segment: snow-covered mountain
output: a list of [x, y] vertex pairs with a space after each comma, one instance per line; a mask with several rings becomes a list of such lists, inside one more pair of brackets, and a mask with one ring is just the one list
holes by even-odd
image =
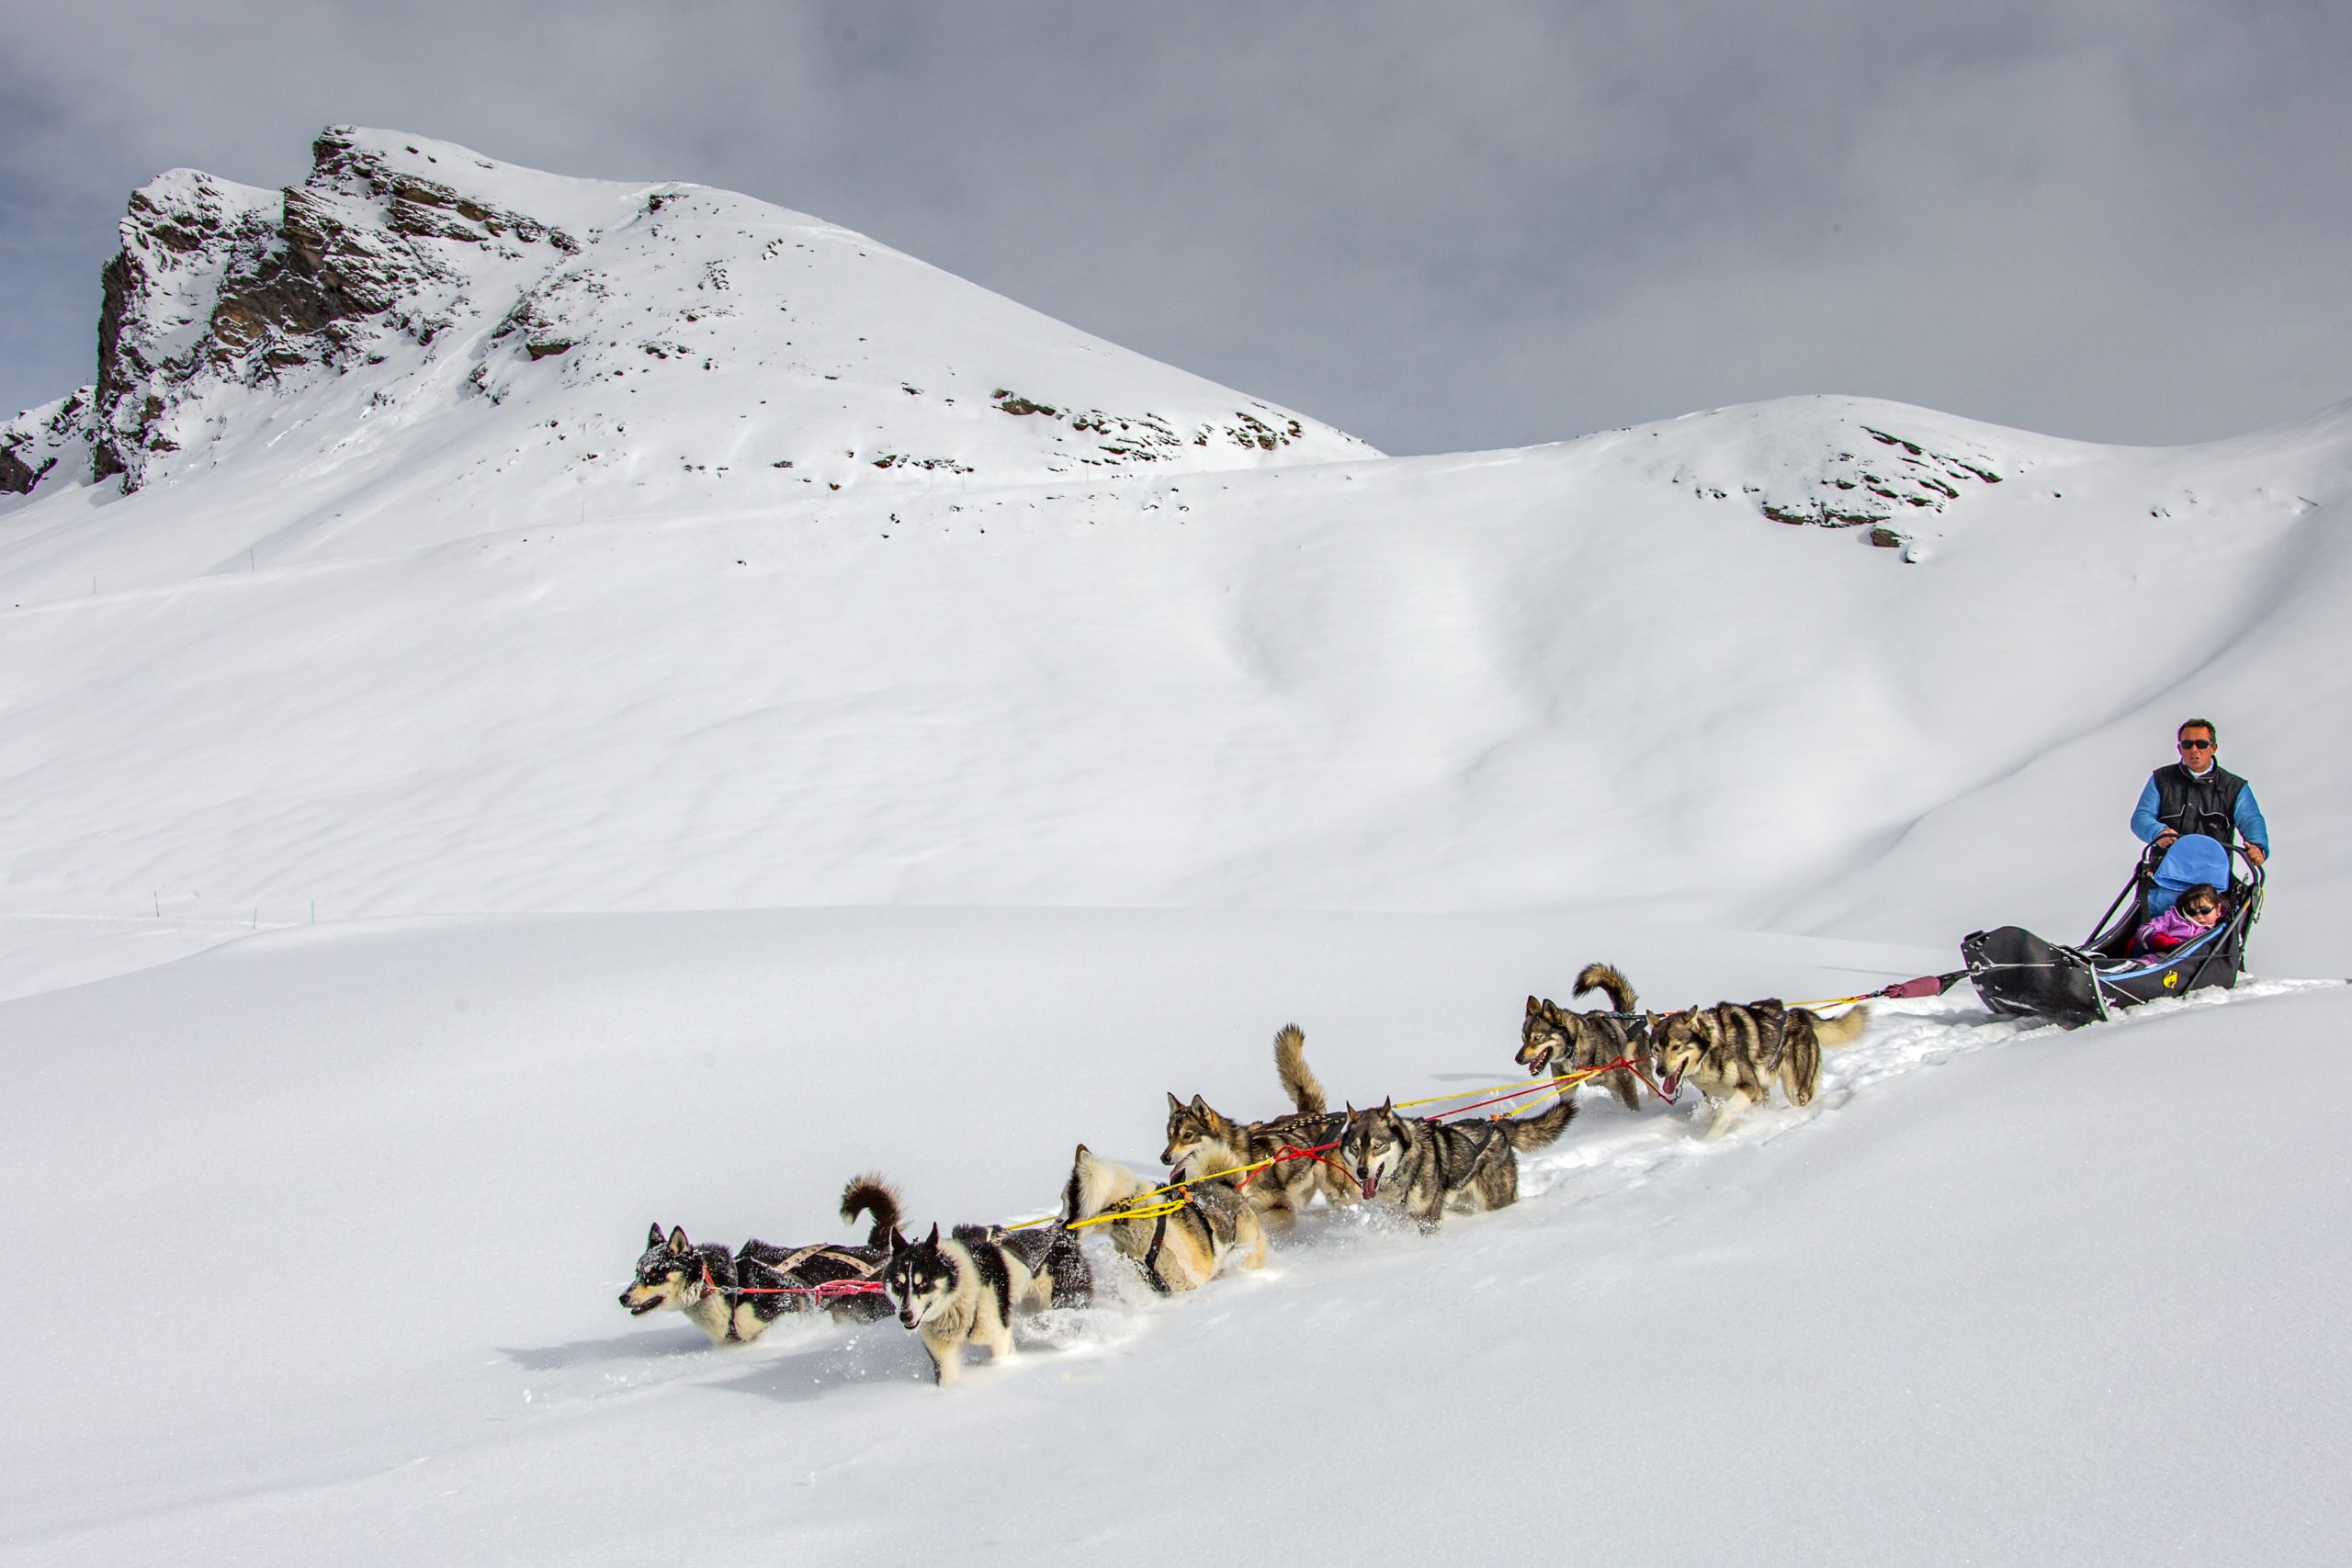
[[[89, 476], [137, 490], [223, 468], [314, 489], [321, 503], [388, 490], [407, 508], [458, 508], [481, 486], [628, 488], [673, 506], [688, 501], [776, 504], [805, 486], [834, 491], [885, 478], [909, 485], [973, 475], [991, 483], [1138, 465], [1176, 473], [1372, 454], [1332, 428], [1117, 349], [820, 220], [704, 186], [573, 179], [503, 164], [444, 141], [338, 126], [321, 135], [304, 184], [273, 192], [175, 169], [133, 194], [105, 284], [96, 382], [0, 430], [0, 487], [18, 494]], [[415, 484], [419, 435], [438, 459], [427, 483]]]
[[721, 192], [556, 178], [394, 133], [329, 131], [306, 186], [269, 194], [175, 173], [136, 196], [108, 288], [100, 382], [9, 427], [28, 491], [0, 500], [0, 655], [11, 675], [0, 752], [18, 834], [0, 907], [27, 919], [182, 920], [187, 942], [293, 919], [488, 909], [712, 908], [888, 902], [1458, 908], [1572, 905], [1939, 942], [1998, 915], [2073, 926], [2087, 891], [2050, 908], [1981, 874], [1986, 841], [2039, 858], [2072, 890], [2110, 882], [2132, 848], [2120, 818], [2181, 712], [2210, 711], [2282, 835], [2271, 953], [2308, 968], [2352, 931], [2352, 861], [2308, 715], [2342, 698], [2352, 405], [2291, 429], [2181, 450], [2090, 446], [1865, 398], [1791, 398], [1519, 451], [1385, 459], [1328, 428], [1097, 342], [838, 229]]

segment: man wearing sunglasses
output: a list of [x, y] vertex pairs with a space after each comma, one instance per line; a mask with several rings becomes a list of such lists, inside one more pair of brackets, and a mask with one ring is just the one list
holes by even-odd
[[2247, 782], [2218, 766], [2217, 733], [2211, 722], [2198, 717], [2181, 724], [2177, 734], [2177, 762], [2155, 769], [2143, 788], [2130, 822], [2135, 836], [2162, 851], [2184, 834], [2205, 834], [2227, 847], [2234, 837], [2243, 840], [2247, 860], [2258, 866], [2265, 863], [2268, 850], [2267, 825]]

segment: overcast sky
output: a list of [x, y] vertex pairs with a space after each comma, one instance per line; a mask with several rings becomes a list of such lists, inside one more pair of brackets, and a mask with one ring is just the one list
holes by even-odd
[[703, 181], [821, 215], [1130, 348], [1321, 417], [1396, 453], [1521, 445], [1737, 401], [1818, 390], [1885, 396], [2062, 435], [2151, 443], [2216, 437], [2304, 415], [2352, 395], [2352, 7], [2335, 0], [1604, 0], [1587, 4], [1023, 3], [1019, 0], [449, 4], [0, 0], [0, 413], [59, 395], [92, 377], [99, 274], [129, 190], [175, 164], [261, 186], [299, 181], [319, 127], [350, 121], [452, 139], [501, 159], [596, 177]]

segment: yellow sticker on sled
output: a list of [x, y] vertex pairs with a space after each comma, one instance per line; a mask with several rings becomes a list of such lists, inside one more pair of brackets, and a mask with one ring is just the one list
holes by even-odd
[[2173, 988], [2177, 987], [2180, 976], [2177, 971], [2166, 972], [2162, 983], [2165, 988]]

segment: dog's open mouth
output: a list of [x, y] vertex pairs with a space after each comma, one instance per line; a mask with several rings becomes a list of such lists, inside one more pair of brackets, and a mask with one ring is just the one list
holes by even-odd
[[633, 1301], [628, 1294], [625, 1294], [621, 1299], [622, 1303], [633, 1316], [642, 1316], [658, 1308], [662, 1304], [659, 1297]]
[[1662, 1075], [1661, 1090], [1666, 1099], [1670, 1101], [1678, 1098], [1680, 1077], [1679, 1073], [1667, 1073]]
[[1365, 1201], [1372, 1201], [1375, 1199], [1379, 1178], [1375, 1176], [1359, 1177], [1359, 1185], [1362, 1198]]

